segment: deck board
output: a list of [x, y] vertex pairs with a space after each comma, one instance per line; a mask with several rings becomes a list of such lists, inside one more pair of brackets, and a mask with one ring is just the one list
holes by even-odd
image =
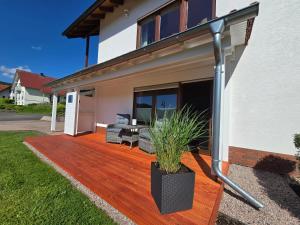
[[[125, 215], [138, 224], [201, 224], [205, 225], [210, 224], [214, 224], [223, 190], [223, 186], [219, 182], [215, 182], [210, 176], [210, 171], [211, 157], [197, 154], [187, 153], [182, 158], [183, 163], [196, 172], [194, 201], [192, 209], [166, 215], [161, 215], [150, 193], [150, 163], [155, 160], [155, 155], [150, 155], [136, 148], [131, 149], [127, 146], [123, 145], [105, 143], [105, 138], [103, 134], [90, 134], [77, 137], [72, 137], [65, 135], [30, 137], [25, 140], [27, 142], [68, 173]], [[228, 171], [228, 164], [224, 163], [223, 170]]]

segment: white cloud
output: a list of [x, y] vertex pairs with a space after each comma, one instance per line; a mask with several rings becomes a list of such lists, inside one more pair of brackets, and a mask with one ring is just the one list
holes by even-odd
[[31, 46], [32, 49], [37, 51], [41, 51], [43, 49], [42, 46]]
[[1, 65], [0, 68], [0, 72], [3, 76], [11, 78], [13, 78], [17, 69], [26, 71], [31, 72], [30, 68], [26, 65], [24, 66], [20, 66], [13, 68], [9, 68], [3, 65]]

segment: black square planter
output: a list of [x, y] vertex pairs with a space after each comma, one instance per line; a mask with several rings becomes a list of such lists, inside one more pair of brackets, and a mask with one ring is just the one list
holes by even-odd
[[157, 206], [162, 214], [172, 213], [173, 212], [191, 209], [193, 205], [194, 190], [195, 180], [195, 173], [191, 170], [183, 165], [182, 166], [186, 168], [187, 171], [173, 174], [167, 174], [158, 168], [158, 163], [152, 161], [151, 166], [151, 193], [155, 201]]

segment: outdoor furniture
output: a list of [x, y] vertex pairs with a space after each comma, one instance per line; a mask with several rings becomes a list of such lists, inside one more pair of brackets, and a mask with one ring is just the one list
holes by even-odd
[[130, 119], [130, 115], [128, 114], [117, 114], [116, 117], [116, 123], [114, 124], [110, 124], [107, 126], [106, 133], [106, 142], [114, 143], [118, 143], [121, 144], [122, 142], [122, 132], [125, 130], [123, 130], [129, 123]]
[[151, 140], [149, 128], [143, 128], [139, 130], [139, 137], [138, 144], [140, 149], [145, 151], [151, 154], [155, 153], [155, 150], [153, 144], [152, 145]]
[[139, 130], [137, 126], [131, 125], [127, 125], [124, 129], [123, 127], [122, 136], [122, 142], [125, 141], [130, 143], [130, 148], [132, 148], [133, 143], [138, 142], [139, 134]]

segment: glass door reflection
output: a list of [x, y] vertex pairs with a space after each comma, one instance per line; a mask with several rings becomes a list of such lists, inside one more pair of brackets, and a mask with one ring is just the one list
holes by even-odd
[[165, 117], [163, 116], [169, 117], [173, 114], [172, 113], [176, 111], [177, 107], [177, 94], [165, 94], [163, 95], [157, 95], [156, 98], [156, 108], [155, 106], [156, 111], [155, 111], [157, 119], [162, 119]]

